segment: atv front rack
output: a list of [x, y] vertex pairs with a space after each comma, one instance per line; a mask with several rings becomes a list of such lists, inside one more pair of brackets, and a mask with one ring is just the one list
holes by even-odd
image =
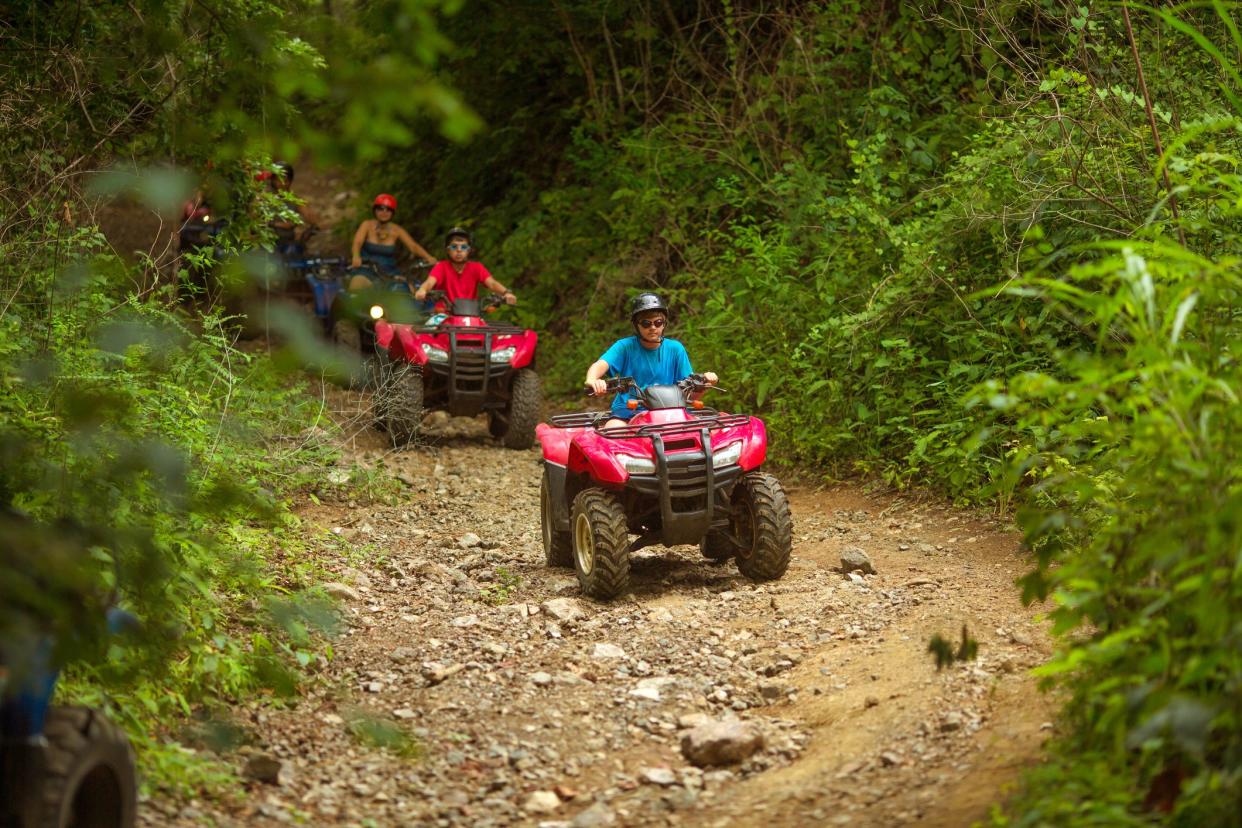
[[415, 334], [432, 336], [441, 335], [467, 335], [482, 336], [489, 333], [492, 337], [515, 336], [523, 336], [528, 329], [513, 325], [498, 325], [489, 323], [484, 325], [442, 325], [416, 327], [412, 329]]
[[555, 428], [582, 428], [591, 427], [606, 421], [610, 415], [608, 411], [598, 411], [596, 412], [584, 412], [556, 415], [550, 416], [548, 423]]
[[597, 433], [602, 436], [614, 439], [650, 438], [657, 435], [664, 437], [698, 432], [704, 428], [711, 430], [743, 426], [749, 423], [750, 415], [723, 414], [713, 409], [690, 410], [693, 419], [684, 422], [632, 425], [628, 424], [608, 427], [597, 427], [611, 417], [609, 411], [572, 413], [551, 416], [548, 421], [551, 426], [557, 428], [577, 428], [596, 427]]
[[737, 427], [748, 425], [751, 419], [749, 415], [735, 414], [723, 414], [705, 409], [692, 412], [692, 419], [680, 422], [662, 423], [652, 423], [636, 425], [627, 424], [596, 429], [601, 436], [616, 439], [649, 438], [658, 437], [665, 439], [672, 436], [695, 434], [703, 431]]

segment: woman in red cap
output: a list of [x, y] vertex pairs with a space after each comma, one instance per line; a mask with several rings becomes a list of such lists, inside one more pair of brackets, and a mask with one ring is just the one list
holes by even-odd
[[[365, 259], [386, 275], [394, 275], [399, 272], [396, 260], [398, 243], [402, 244], [412, 256], [418, 257], [432, 265], [437, 261], [401, 227], [392, 221], [397, 205], [396, 199], [390, 194], [380, 194], [374, 199], [372, 209], [374, 218], [362, 221], [356, 232], [352, 244], [352, 268], [360, 267]], [[372, 283], [364, 276], [354, 276], [350, 285], [351, 290], [363, 289]]]

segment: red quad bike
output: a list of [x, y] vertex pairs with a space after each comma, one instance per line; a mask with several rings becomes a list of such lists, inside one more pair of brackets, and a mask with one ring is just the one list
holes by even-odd
[[[535, 370], [536, 332], [515, 326], [489, 323], [482, 316], [503, 304], [496, 296], [483, 303], [474, 299], [455, 299], [445, 313], [436, 313], [424, 325], [398, 324], [381, 317], [375, 324], [376, 347], [382, 353], [375, 408], [377, 423], [388, 431], [395, 446], [416, 439], [425, 412], [442, 409], [455, 416], [474, 416], [487, 413], [490, 433], [510, 449], [527, 449], [533, 444], [542, 406], [541, 380]], [[433, 290], [427, 296], [445, 302], [444, 293]]]
[[697, 373], [674, 385], [653, 385], [640, 389], [629, 376], [607, 380], [609, 393], [636, 391], [640, 399], [629, 401], [630, 408], [645, 407], [625, 425], [607, 427], [608, 411], [557, 415], [536, 429], [545, 459], [541, 493], [542, 536], [548, 566], [574, 566], [583, 592], [606, 600], [628, 590], [631, 552], [649, 545], [699, 544], [703, 556], [720, 561], [733, 557], [741, 574], [756, 581], [780, 578], [788, 568], [792, 544], [792, 520], [787, 498], [777, 478], [760, 470], [766, 456], [766, 431], [761, 419], [704, 408], [700, 397], [711, 386]]

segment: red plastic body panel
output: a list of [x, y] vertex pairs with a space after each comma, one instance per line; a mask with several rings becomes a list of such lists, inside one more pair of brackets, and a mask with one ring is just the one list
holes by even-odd
[[[594, 427], [560, 428], [540, 423], [536, 431], [546, 461], [567, 467], [570, 472], [587, 475], [598, 483], [609, 486], [623, 486], [630, 476], [615, 458], [619, 453], [655, 460], [653, 441], [648, 437], [610, 437], [599, 434]], [[766, 458], [766, 429], [761, 419], [750, 417], [747, 424], [711, 430], [711, 441], [714, 452], [734, 442], [743, 441], [743, 446], [738, 463], [744, 471], [750, 471], [762, 465]], [[683, 409], [668, 409], [640, 413], [630, 420], [631, 425], [690, 422], [696, 418]], [[671, 457], [682, 451], [701, 451], [701, 435], [696, 431], [689, 431], [664, 440], [666, 451]]]
[[384, 350], [388, 350], [392, 341], [394, 336], [393, 325], [385, 320], [381, 319], [375, 322], [375, 336], [377, 345]]
[[[385, 348], [394, 358], [403, 359], [415, 365], [424, 365], [429, 361], [422, 347], [424, 343], [446, 350], [451, 346], [449, 333], [432, 334], [410, 325], [394, 324], [380, 320], [376, 325], [376, 337], [380, 347]], [[495, 336], [492, 341], [492, 351], [514, 346], [515, 353], [509, 364], [514, 370], [529, 366], [534, 360], [538, 339], [537, 333], [530, 329], [521, 334]], [[460, 328], [480, 328], [481, 334], [488, 326], [488, 322], [477, 317], [449, 317], [440, 324], [458, 327], [457, 335], [460, 342], [463, 337], [470, 338], [471, 334], [462, 332]]]

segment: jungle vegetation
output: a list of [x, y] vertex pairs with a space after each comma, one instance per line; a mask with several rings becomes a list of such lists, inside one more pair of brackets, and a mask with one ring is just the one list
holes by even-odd
[[[220, 194], [241, 284], [248, 280], [245, 251], [271, 242], [265, 223], [278, 207], [253, 184], [253, 169], [301, 154], [348, 171], [363, 192], [395, 191], [417, 239], [468, 224], [489, 267], [521, 289], [523, 314], [546, 331], [542, 364], [553, 387], [570, 394], [636, 290], [658, 288], [674, 302], [675, 335], [766, 421], [781, 460], [827, 478], [861, 475], [1014, 514], [1032, 557], [1021, 595], [1046, 602], [1062, 648], [1038, 673], [1066, 698], [1059, 735], [997, 825], [1228, 825], [1242, 808], [1242, 592], [1241, 368], [1242, 42], [1235, 3], [1121, 4], [1079, 0], [929, 0], [907, 3], [842, 0], [561, 0], [499, 3], [492, 0], [144, 0], [89, 3], [9, 2], [0, 33], [0, 496], [25, 516], [4, 519], [0, 622], [7, 631], [52, 618], [79, 659], [70, 690], [114, 709], [141, 740], [154, 784], [202, 787], [217, 769], [176, 749], [176, 729], [211, 706], [262, 696], [276, 703], [331, 647], [317, 632], [332, 617], [294, 562], [301, 542], [287, 497], [311, 482], [327, 448], [302, 384], [332, 365], [295, 318], [272, 319], [286, 347], [274, 355], [239, 345], [235, 304], [183, 300], [187, 273], [119, 257], [95, 228], [91, 210], [106, 195], [165, 209], [196, 185]], [[77, 596], [116, 593], [157, 633], [122, 645], [101, 635], [99, 613]]]

